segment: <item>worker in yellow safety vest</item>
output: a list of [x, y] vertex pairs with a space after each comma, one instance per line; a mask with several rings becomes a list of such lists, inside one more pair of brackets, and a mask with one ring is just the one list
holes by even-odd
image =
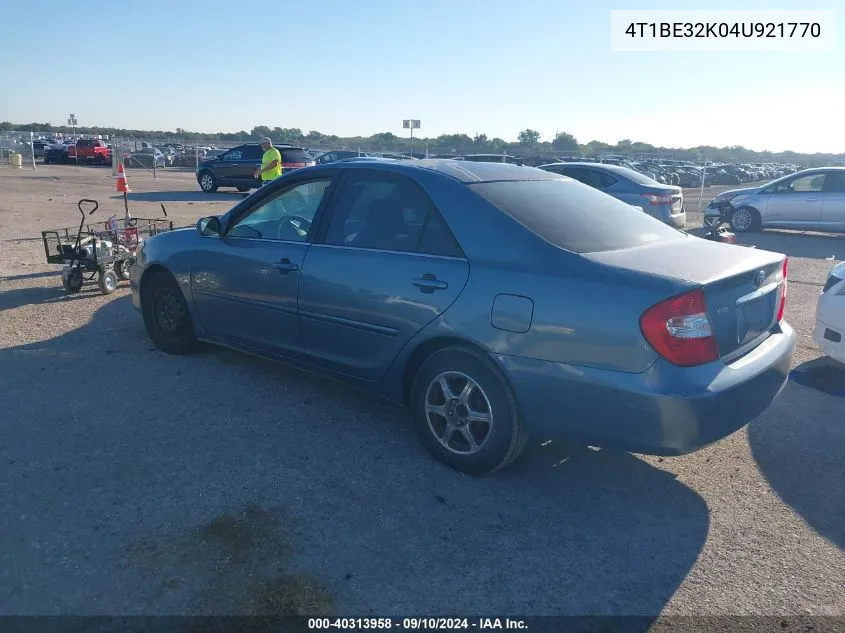
[[261, 139], [261, 145], [263, 152], [261, 166], [255, 170], [254, 177], [261, 180], [261, 186], [267, 185], [282, 174], [282, 158], [279, 150], [273, 147], [272, 142], [270, 138], [265, 137]]

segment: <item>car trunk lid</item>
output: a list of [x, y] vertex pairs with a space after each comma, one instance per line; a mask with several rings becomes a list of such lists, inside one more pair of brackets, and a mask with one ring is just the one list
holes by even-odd
[[704, 240], [696, 237], [689, 236], [682, 239], [663, 242], [625, 250], [585, 254], [587, 259], [604, 264], [629, 270], [671, 278], [681, 282], [680, 292], [702, 286], [713, 333], [718, 341], [720, 355], [724, 359], [737, 356], [753, 348], [767, 338], [777, 321], [782, 297], [785, 291], [784, 266], [785, 256], [779, 253]]
[[642, 194], [651, 205], [662, 206], [671, 206], [672, 213], [679, 213], [683, 208], [683, 191], [681, 187], [669, 185], [663, 186], [652, 186], [646, 189]]
[[301, 149], [288, 149], [286, 148], [281, 150], [283, 167], [284, 170], [297, 169], [315, 165], [316, 163], [313, 157], [307, 152]]

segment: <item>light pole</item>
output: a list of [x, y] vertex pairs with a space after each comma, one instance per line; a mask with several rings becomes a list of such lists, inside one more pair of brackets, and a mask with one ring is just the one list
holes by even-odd
[[410, 139], [411, 153], [411, 157], [413, 157], [413, 129], [421, 129], [420, 120], [408, 119], [410, 120], [403, 120], [403, 129], [410, 129]]

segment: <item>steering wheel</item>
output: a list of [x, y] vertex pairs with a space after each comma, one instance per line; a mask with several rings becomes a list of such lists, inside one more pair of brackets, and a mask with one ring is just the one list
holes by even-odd
[[[310, 230], [312, 221], [302, 216], [296, 215], [290, 215], [285, 217], [283, 222], [280, 222], [277, 235], [278, 239], [286, 239], [283, 234], [288, 230], [292, 228], [298, 235], [302, 233], [307, 234]], [[300, 235], [300, 237], [304, 237], [304, 235]]]

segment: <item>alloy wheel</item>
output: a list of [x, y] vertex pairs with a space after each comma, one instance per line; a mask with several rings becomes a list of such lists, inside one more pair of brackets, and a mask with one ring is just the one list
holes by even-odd
[[433, 435], [443, 447], [454, 453], [462, 455], [472, 455], [483, 449], [492, 437], [493, 427], [493, 414], [490, 402], [486, 394], [479, 384], [469, 376], [460, 372], [448, 371], [438, 374], [428, 385], [425, 395], [425, 414], [429, 429]]
[[747, 209], [742, 208], [735, 211], [731, 217], [731, 223], [733, 228], [738, 231], [746, 231], [751, 227], [753, 220], [751, 212]]

